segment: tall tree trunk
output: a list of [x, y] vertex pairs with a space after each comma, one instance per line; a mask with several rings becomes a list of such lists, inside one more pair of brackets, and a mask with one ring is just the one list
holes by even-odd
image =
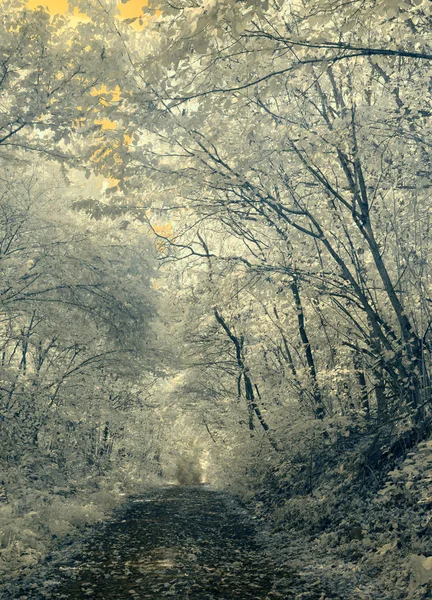
[[322, 419], [325, 415], [325, 409], [323, 404], [322, 397], [317, 378], [315, 363], [309, 338], [306, 330], [304, 313], [297, 281], [294, 279], [290, 287], [293, 294], [297, 315], [299, 335], [304, 349], [306, 361], [312, 386], [312, 391], [314, 406], [313, 408], [316, 419]]
[[[281, 353], [288, 365], [292, 374], [293, 379], [298, 392], [299, 398], [300, 403], [303, 404], [304, 400], [305, 394], [309, 394], [309, 391], [303, 387], [302, 383], [299, 378], [292, 354], [290, 349], [288, 343], [284, 330], [280, 323], [279, 313], [278, 312], [276, 306], [274, 306], [273, 311], [277, 320], [275, 324], [281, 336], [283, 344], [283, 351], [281, 348]], [[267, 314], [268, 312], [264, 306]]]
[[216, 320], [221, 326], [232, 342], [235, 348], [236, 357], [236, 361], [240, 370], [240, 376], [243, 381], [246, 401], [249, 414], [249, 426], [252, 431], [254, 429], [253, 416], [256, 416], [262, 428], [269, 436], [269, 440], [274, 449], [280, 451], [276, 443], [270, 434], [270, 429], [256, 401], [254, 393], [254, 387], [250, 376], [249, 371], [245, 365], [243, 354], [243, 339], [235, 335], [215, 306], [214, 311]]
[[407, 359], [411, 365], [409, 371], [409, 381], [404, 384], [406, 396], [411, 400], [411, 404], [416, 408], [416, 420], [420, 421], [424, 418], [423, 395], [424, 390], [429, 388], [429, 377], [427, 371], [421, 340], [414, 330], [412, 325], [397, 294], [381, 255], [378, 243], [376, 241], [370, 221], [360, 227], [368, 244], [383, 285], [397, 318], [399, 325], [403, 341]]

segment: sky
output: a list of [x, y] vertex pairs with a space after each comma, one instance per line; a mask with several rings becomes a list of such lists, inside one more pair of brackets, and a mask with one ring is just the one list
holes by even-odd
[[[140, 18], [143, 14], [143, 8], [148, 4], [147, 0], [128, 0], [128, 2], [124, 4], [119, 1], [117, 3], [119, 11], [120, 17], [124, 19], [129, 18]], [[64, 14], [68, 9], [68, 0], [27, 0], [26, 4], [30, 9], [35, 9], [41, 6], [47, 9], [52, 14]]]

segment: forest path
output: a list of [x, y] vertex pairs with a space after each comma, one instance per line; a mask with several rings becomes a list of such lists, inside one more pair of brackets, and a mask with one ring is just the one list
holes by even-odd
[[166, 486], [150, 496], [132, 499], [112, 520], [95, 530], [94, 534], [69, 561], [56, 567], [41, 589], [25, 590], [23, 597], [29, 600], [44, 598], [79, 600], [89, 599], [106, 600], [160, 600], [167, 598], [186, 600], [222, 599], [227, 600], [266, 600], [282, 597], [270, 591], [277, 575], [268, 563], [256, 540], [254, 523], [229, 495], [209, 490], [204, 486]]

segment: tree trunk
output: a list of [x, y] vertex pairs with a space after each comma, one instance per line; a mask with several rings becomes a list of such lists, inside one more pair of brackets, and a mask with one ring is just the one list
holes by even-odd
[[[224, 330], [234, 345], [236, 354], [236, 359], [244, 385], [245, 394], [249, 416], [249, 429], [254, 430], [253, 416], [256, 416], [262, 428], [266, 433], [270, 434], [270, 429], [256, 401], [253, 389], [253, 384], [247, 368], [245, 365], [243, 355], [243, 339], [238, 337], [233, 333], [224, 319], [220, 314], [216, 307], [214, 310], [215, 318]], [[274, 449], [279, 451], [277, 444], [269, 434], [269, 440]]]
[[323, 405], [321, 392], [318, 384], [315, 363], [310, 342], [307, 333], [305, 323], [304, 313], [298, 286], [297, 281], [294, 279], [290, 286], [292, 291], [295, 303], [297, 314], [299, 335], [304, 349], [307, 364], [312, 386], [312, 391], [314, 406], [314, 414], [317, 419], [322, 419], [325, 415], [325, 410]]

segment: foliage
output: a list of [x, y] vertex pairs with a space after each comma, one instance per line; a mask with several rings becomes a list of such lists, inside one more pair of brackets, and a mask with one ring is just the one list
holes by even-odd
[[[64, 534], [98, 514], [105, 501], [98, 498], [97, 479], [112, 497], [107, 505], [117, 504], [120, 479], [141, 481], [146, 472], [151, 475], [154, 451], [142, 437], [151, 429], [149, 417], [142, 423], [147, 388], [161, 363], [154, 346], [154, 336], [151, 325], [155, 310], [155, 292], [151, 289], [152, 249], [145, 234], [132, 228], [127, 234], [118, 229], [118, 223], [93, 223], [70, 209], [76, 194], [55, 166], [39, 161], [31, 166], [4, 168], [1, 184], [0, 233], [2, 286], [0, 303], [1, 377], [1, 487], [5, 506], [2, 510], [1, 523], [5, 565], [25, 551], [33, 536], [37, 555], [44, 547], [43, 536]], [[147, 466], [137, 470], [131, 463], [133, 455], [145, 461]], [[139, 406], [136, 427], [127, 423]], [[109, 475], [114, 468], [117, 473], [115, 486]], [[78, 517], [73, 518], [75, 502]], [[11, 511], [16, 519], [10, 523]]]

